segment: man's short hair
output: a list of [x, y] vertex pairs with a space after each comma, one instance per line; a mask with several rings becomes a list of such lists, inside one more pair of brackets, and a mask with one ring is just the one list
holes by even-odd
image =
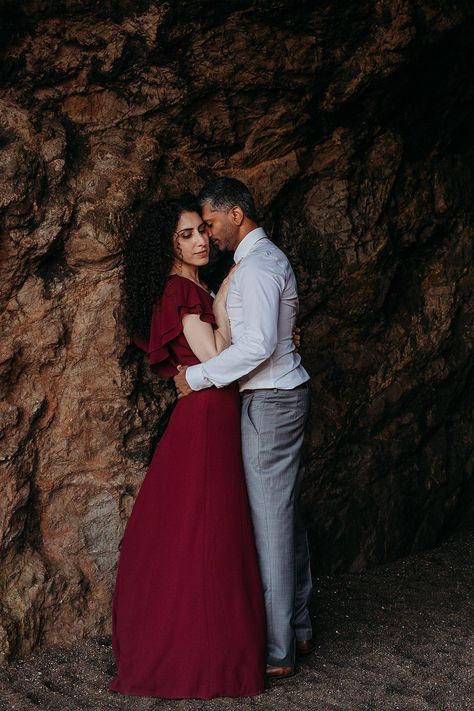
[[234, 206], [240, 207], [246, 216], [253, 221], [257, 223], [257, 214], [254, 200], [249, 190], [246, 185], [237, 179], [228, 177], [221, 176], [214, 179], [205, 184], [197, 196], [197, 200], [201, 206], [206, 203], [210, 205], [212, 209], [229, 211]]

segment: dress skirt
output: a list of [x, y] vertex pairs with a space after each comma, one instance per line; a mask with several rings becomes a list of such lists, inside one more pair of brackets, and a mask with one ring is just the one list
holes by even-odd
[[164, 434], [158, 444], [137, 497], [122, 540], [113, 602], [112, 639], [117, 674], [110, 683], [109, 689], [126, 695], [171, 698], [210, 698], [222, 696], [251, 696], [263, 692], [265, 673], [265, 618], [264, 603], [242, 463], [240, 427], [240, 396], [236, 384], [220, 389], [213, 387], [190, 394], [178, 401]]

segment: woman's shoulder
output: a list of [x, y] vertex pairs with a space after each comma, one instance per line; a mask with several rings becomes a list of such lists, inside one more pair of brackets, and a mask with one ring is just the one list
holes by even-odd
[[198, 314], [202, 320], [215, 324], [216, 323], [213, 311], [213, 298], [209, 292], [203, 287], [189, 279], [180, 275], [169, 275], [158, 309], [161, 318], [162, 328], [168, 326], [170, 322], [175, 322], [181, 324], [182, 317], [186, 314]]
[[168, 297], [182, 299], [186, 300], [191, 299], [201, 301], [206, 301], [212, 298], [209, 292], [205, 287], [198, 284], [186, 277], [176, 274], [170, 274], [167, 278], [163, 292], [163, 297], [168, 298]]

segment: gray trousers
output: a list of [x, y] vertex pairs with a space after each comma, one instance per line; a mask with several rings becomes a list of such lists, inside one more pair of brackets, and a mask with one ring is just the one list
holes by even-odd
[[295, 661], [295, 640], [310, 639], [313, 635], [308, 607], [312, 586], [308, 541], [299, 506], [299, 497], [304, 471], [300, 463], [305, 424], [309, 408], [309, 387], [292, 390], [265, 389], [242, 393], [242, 448], [245, 473], [265, 600], [267, 624], [267, 664], [293, 666]]

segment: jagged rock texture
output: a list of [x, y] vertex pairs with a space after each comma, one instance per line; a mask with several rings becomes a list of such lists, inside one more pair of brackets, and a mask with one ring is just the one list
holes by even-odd
[[474, 8], [471, 3], [424, 0], [314, 2], [285, 0], [248, 2], [116, 2], [27, 0], [23, 3], [1, 2], [0, 193], [1, 232], [0, 463], [1, 654], [9, 658], [38, 646], [110, 631], [110, 605], [119, 541], [164, 416], [173, 400], [173, 389], [152, 377], [141, 355], [128, 343], [122, 320], [120, 288], [122, 237], [150, 198], [198, 188], [216, 172], [240, 177], [254, 190], [266, 229], [291, 257], [300, 284], [303, 359], [313, 378], [312, 412], [306, 455], [308, 477], [304, 500], [318, 573], [355, 570], [436, 544], [457, 526], [472, 524], [474, 487], [472, 445], [472, 296]]

